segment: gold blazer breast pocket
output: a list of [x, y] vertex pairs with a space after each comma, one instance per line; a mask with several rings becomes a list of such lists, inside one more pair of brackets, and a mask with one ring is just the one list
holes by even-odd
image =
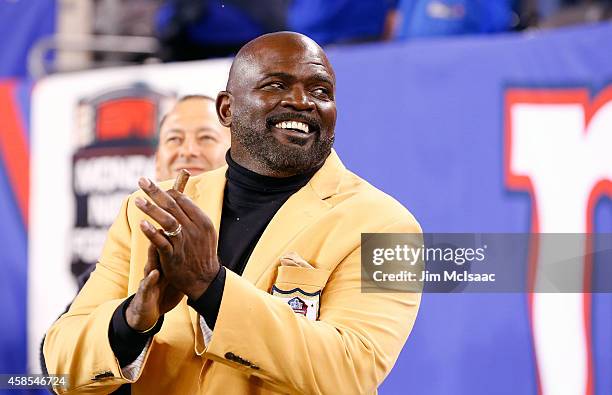
[[277, 277], [272, 289], [271, 293], [288, 304], [296, 314], [302, 315], [308, 319], [314, 321], [318, 319], [321, 293], [329, 277], [331, 272], [327, 270], [315, 268], [295, 253], [289, 253], [280, 258], [281, 264], [278, 269]]

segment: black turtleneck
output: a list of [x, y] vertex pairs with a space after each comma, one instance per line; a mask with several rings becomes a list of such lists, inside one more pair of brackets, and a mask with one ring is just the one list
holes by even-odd
[[241, 275], [252, 252], [268, 224], [287, 199], [301, 188], [308, 183], [318, 168], [307, 173], [285, 178], [277, 178], [260, 175], [245, 168], [233, 161], [228, 150], [226, 158], [229, 167], [226, 173], [227, 182], [225, 187], [217, 253], [222, 266], [217, 275], [205, 293], [195, 301], [187, 301], [190, 305], [204, 317], [208, 326], [213, 330], [218, 314], [224, 289], [226, 268]]
[[277, 178], [259, 175], [239, 165], [233, 161], [228, 151], [226, 159], [229, 166], [226, 174], [227, 182], [225, 188], [218, 248], [218, 255], [223, 266], [241, 275], [254, 248], [267, 225], [285, 201], [307, 183], [318, 169], [312, 171], [308, 173], [285, 178]]

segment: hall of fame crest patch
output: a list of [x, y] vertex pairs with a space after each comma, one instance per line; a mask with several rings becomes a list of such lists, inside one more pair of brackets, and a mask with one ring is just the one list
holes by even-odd
[[272, 294], [273, 295], [286, 302], [296, 314], [302, 315], [312, 321], [316, 321], [318, 319], [320, 298], [321, 291], [310, 293], [306, 292], [299, 288], [295, 288], [288, 291], [282, 290], [273, 285]]

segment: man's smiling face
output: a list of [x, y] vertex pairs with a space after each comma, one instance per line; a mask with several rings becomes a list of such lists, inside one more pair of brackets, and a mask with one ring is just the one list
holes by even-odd
[[230, 142], [230, 131], [219, 123], [213, 101], [203, 96], [191, 96], [178, 102], [174, 107], [163, 119], [160, 126], [159, 144], [156, 154], [156, 177], [159, 181], [177, 177], [181, 169], [187, 169], [193, 176], [225, 165], [225, 154], [229, 148]]
[[319, 166], [327, 158], [333, 145], [336, 116], [335, 93], [335, 77], [330, 64], [322, 50], [311, 40], [295, 33], [279, 33], [262, 37], [251, 43], [237, 56], [227, 88], [231, 96], [232, 157], [235, 152], [234, 145], [238, 154], [246, 154], [261, 167], [283, 176], [304, 173]]

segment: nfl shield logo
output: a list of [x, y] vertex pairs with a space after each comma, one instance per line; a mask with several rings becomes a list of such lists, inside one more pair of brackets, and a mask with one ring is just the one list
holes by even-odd
[[301, 299], [298, 297], [294, 297], [288, 301], [289, 306], [292, 308], [295, 313], [300, 314], [307, 316], [307, 312], [308, 308], [307, 304]]
[[286, 291], [273, 286], [272, 290], [272, 294], [280, 299], [285, 301], [296, 314], [302, 315], [308, 319], [314, 321], [318, 319], [320, 296], [321, 290], [314, 293], [308, 293], [299, 288], [296, 288]]

